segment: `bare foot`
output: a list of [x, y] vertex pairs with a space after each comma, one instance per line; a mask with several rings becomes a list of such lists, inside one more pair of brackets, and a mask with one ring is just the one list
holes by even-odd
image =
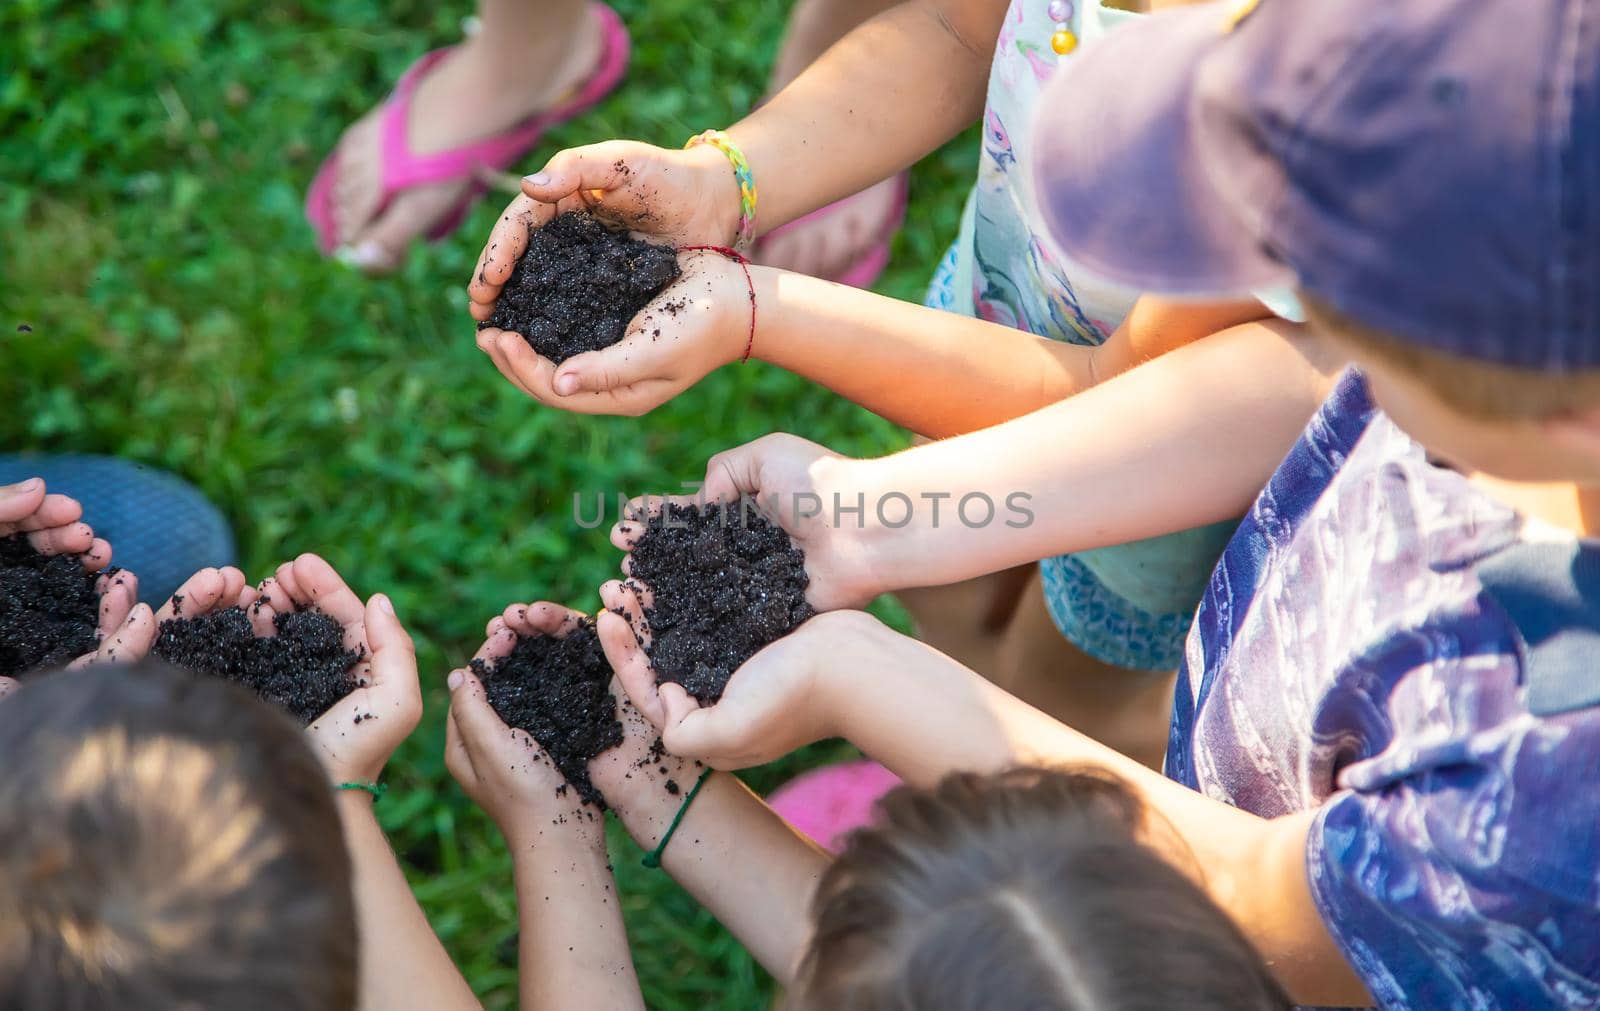
[[[430, 154], [493, 136], [559, 101], [582, 85], [597, 63], [603, 42], [599, 24], [585, 7], [574, 29], [555, 31], [519, 52], [502, 41], [484, 42], [482, 34], [467, 39], [419, 82], [411, 104], [408, 139], [414, 153]], [[397, 194], [381, 214], [381, 109], [378, 105], [346, 130], [339, 143], [339, 159], [332, 200], [340, 259], [374, 275], [398, 268], [411, 241], [432, 229], [471, 185], [467, 180], [415, 186]]]
[[777, 235], [763, 238], [756, 248], [754, 258], [760, 263], [823, 278], [838, 278], [873, 247], [886, 239], [886, 231], [900, 197], [900, 180], [896, 177], [875, 184], [838, 206], [828, 209], [813, 220], [794, 225]]

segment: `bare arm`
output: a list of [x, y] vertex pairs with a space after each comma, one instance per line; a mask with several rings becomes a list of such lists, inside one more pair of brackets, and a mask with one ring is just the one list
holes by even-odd
[[[710, 776], [684, 812], [683, 817], [661, 855], [661, 867], [718, 919], [782, 985], [791, 982], [810, 929], [809, 901], [830, 858], [786, 823], [734, 776], [718, 772]], [[624, 701], [618, 711], [625, 730], [625, 742], [591, 762], [591, 776], [632, 838], [647, 852], [655, 851], [703, 770], [695, 764], [666, 754], [650, 759], [650, 749], [659, 734], [641, 715]], [[618, 599], [610, 584], [602, 592], [603, 599]], [[677, 793], [667, 790], [667, 781], [674, 783]]]
[[964, 129], [981, 115], [997, 36], [1007, 4], [1002, 0], [908, 0], [857, 27], [834, 45], [777, 95], [727, 131], [749, 158], [761, 191], [760, 226], [763, 232], [860, 190], [907, 167]]
[[[816, 278], [769, 269], [757, 269], [757, 305], [768, 310], [759, 320], [753, 355], [812, 380], [886, 418], [929, 438], [945, 438], [996, 425], [1074, 396], [1146, 360], [1223, 329], [1268, 315], [1255, 301], [1189, 305], [1143, 298], [1120, 328], [1100, 347], [1077, 345], [1039, 337], [1011, 327], [920, 306]], [[736, 339], [745, 332], [734, 325]]]
[[[1172, 830], [1165, 841], [1168, 860], [1188, 873], [1244, 930], [1288, 991], [1299, 1003], [1368, 1006], [1370, 997], [1328, 933], [1312, 899], [1305, 864], [1307, 834], [1316, 816], [1315, 809], [1267, 820], [1186, 788], [1048, 717], [936, 651], [877, 625], [849, 638], [861, 651], [843, 650], [848, 662], [829, 662], [818, 680], [829, 710], [839, 714], [842, 734], [912, 783], [931, 784], [952, 770], [997, 770], [1020, 764], [1101, 768], [1119, 775]], [[872, 679], [857, 676], [862, 669], [876, 672]], [[843, 644], [837, 635], [829, 640], [836, 651]]]
[[[526, 731], [508, 727], [491, 706], [482, 684], [474, 674], [462, 668], [450, 674], [451, 707], [446, 729], [446, 763], [454, 778], [497, 824], [512, 855], [519, 922], [519, 986], [523, 1011], [591, 1006], [623, 1009], [644, 1008], [606, 850], [603, 811], [581, 803], [551, 759]], [[488, 637], [476, 657], [491, 663], [509, 654], [521, 636], [564, 636], [577, 627], [582, 615], [559, 606], [538, 602], [512, 605], [488, 624]]]
[[[793, 436], [771, 436], [713, 457], [706, 468], [705, 494], [716, 501], [757, 495], [806, 553], [810, 601], [821, 610], [862, 605], [881, 592], [954, 582], [1062, 552], [1080, 551], [1183, 530], [1243, 514], [1284, 456], [1330, 387], [1340, 362], [1300, 328], [1273, 322], [1247, 324], [1179, 349], [1078, 395], [1009, 422], [876, 460], [851, 460]], [[614, 544], [627, 551], [641, 528], [624, 520], [613, 532]]]
[[434, 1009], [477, 1009], [482, 1007], [430, 927], [373, 812], [373, 797], [364, 791], [343, 790], [338, 793], [337, 805], [350, 855], [361, 945], [361, 1006], [365, 1011], [416, 1006], [421, 1002]]
[[931, 785], [953, 770], [996, 771], [1019, 765], [1102, 769], [1126, 781], [1153, 815], [1152, 842], [1238, 923], [1297, 1002], [1369, 1005], [1370, 999], [1331, 938], [1312, 900], [1305, 864], [1306, 843], [1316, 810], [1268, 820], [1192, 791], [1050, 718], [930, 647], [892, 631], [864, 613], [844, 611], [821, 615], [760, 652], [734, 674], [718, 704], [702, 709], [677, 685], [667, 684], [655, 695], [653, 674], [628, 622], [640, 620], [635, 606], [603, 616], [602, 641], [622, 683], [639, 704], [661, 721], [667, 750], [725, 768], [745, 767], [825, 737], [843, 736], [913, 785]]

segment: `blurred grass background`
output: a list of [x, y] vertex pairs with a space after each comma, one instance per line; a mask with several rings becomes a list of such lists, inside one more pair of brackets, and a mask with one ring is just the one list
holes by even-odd
[[[393, 789], [379, 810], [434, 926], [490, 1009], [515, 1007], [515, 913], [508, 859], [497, 833], [448, 778], [442, 763], [443, 674], [477, 648], [485, 621], [509, 602], [549, 597], [588, 610], [619, 562], [602, 529], [582, 530], [572, 520], [573, 493], [668, 491], [701, 476], [708, 455], [774, 430], [795, 431], [849, 453], [878, 453], [904, 444], [895, 427], [793, 376], [759, 364], [725, 369], [643, 420], [582, 418], [542, 409], [506, 384], [474, 347], [463, 286], [503, 196], [491, 195], [450, 241], [417, 251], [400, 275], [374, 282], [319, 258], [300, 209], [303, 189], [345, 125], [378, 100], [417, 54], [455, 39], [467, 6], [349, 0], [304, 5], [213, 0], [9, 0], [0, 7], [0, 364], [0, 450], [105, 452], [179, 473], [201, 487], [234, 522], [246, 572], [254, 579], [303, 549], [324, 553], [362, 594], [387, 590], [418, 641], [429, 711], [388, 771]], [[617, 136], [676, 146], [692, 132], [733, 121], [760, 96], [788, 9], [784, 0], [723, 4], [673, 0], [618, 0], [635, 45], [627, 82], [592, 114], [551, 134], [523, 165], [530, 170], [559, 148]], [[652, 1008], [753, 1008], [771, 1000], [772, 982], [718, 925], [663, 875], [640, 868], [637, 850], [613, 827], [612, 850], [640, 976]], [[971, 132], [917, 166], [909, 217], [880, 290], [915, 300], [950, 237], [977, 161]], [[746, 776], [763, 793], [800, 769], [845, 752], [826, 744]]]

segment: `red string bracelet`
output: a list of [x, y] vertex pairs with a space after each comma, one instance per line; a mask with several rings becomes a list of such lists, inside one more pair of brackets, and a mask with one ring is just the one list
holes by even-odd
[[731, 247], [712, 245], [690, 245], [677, 248], [679, 252], [698, 251], [711, 251], [722, 255], [738, 263], [741, 267], [746, 278], [750, 302], [750, 324], [746, 347], [740, 360], [741, 364], [748, 362], [752, 352], [756, 327], [757, 306], [753, 280], [749, 270], [749, 259]]

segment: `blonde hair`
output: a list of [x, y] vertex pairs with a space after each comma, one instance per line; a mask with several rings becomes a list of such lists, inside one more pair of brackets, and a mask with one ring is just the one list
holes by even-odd
[[1592, 369], [1561, 373], [1502, 365], [1439, 351], [1396, 337], [1355, 320], [1313, 296], [1301, 292], [1300, 299], [1312, 326], [1336, 341], [1364, 353], [1424, 384], [1450, 407], [1469, 417], [1489, 421], [1533, 420], [1600, 406], [1600, 370]]

